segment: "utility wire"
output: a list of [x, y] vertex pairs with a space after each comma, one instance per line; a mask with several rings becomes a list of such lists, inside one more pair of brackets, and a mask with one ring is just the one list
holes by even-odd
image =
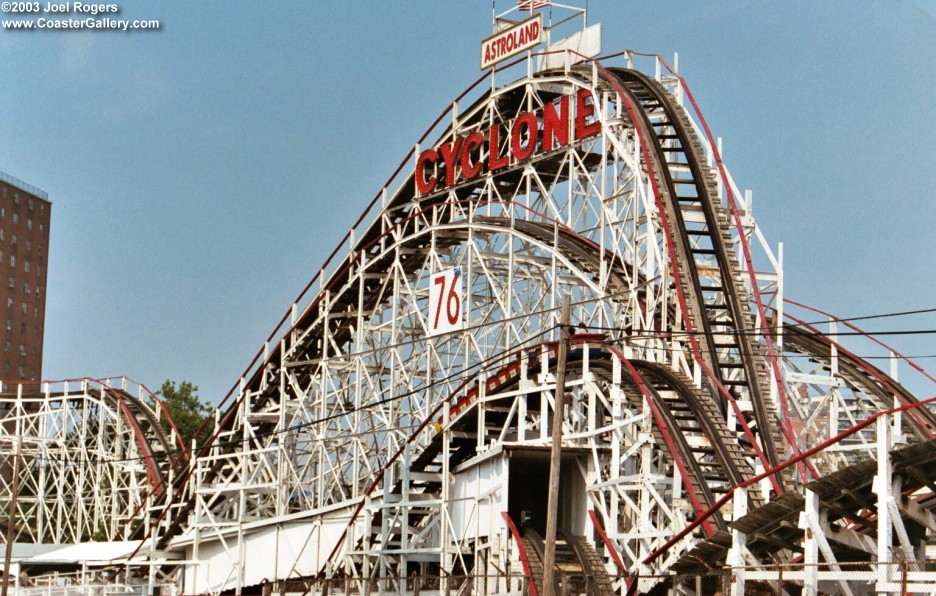
[[[419, 394], [443, 384], [456, 383], [473, 375], [470, 371], [504, 358], [504, 354], [497, 354], [475, 363], [463, 370], [458, 376], [439, 379], [408, 392], [373, 401], [354, 408], [285, 428], [256, 433], [250, 439], [240, 439], [218, 442], [211, 447], [222, 449], [246, 445], [258, 439], [296, 432]], [[46, 457], [37, 459], [43, 465], [53, 462], [73, 467], [85, 465], [129, 463], [150, 460], [158, 460], [177, 456], [187, 452], [179, 448], [154, 454], [129, 458], [79, 459], [50, 458]], [[675, 339], [706, 334], [702, 332], [679, 331], [658, 333], [630, 334], [620, 338], [608, 339], [613, 343], [626, 343], [633, 340], [648, 339]], [[822, 336], [907, 335], [935, 334], [936, 330], [903, 330], [902, 331], [846, 332], [823, 333]], [[836, 319], [835, 322], [855, 321], [894, 317], [936, 312], [933, 308]], [[392, 345], [353, 353], [355, 357], [372, 354], [392, 348], [406, 347], [426, 342], [425, 338], [419, 338]], [[559, 307], [554, 307], [531, 313], [498, 320], [497, 324], [535, 317], [547, 316]], [[723, 335], [750, 336], [761, 336], [761, 331], [720, 330], [713, 333]], [[622, 331], [620, 327], [586, 326], [588, 331]], [[572, 305], [579, 306], [594, 302], [607, 300], [610, 295], [578, 301]], [[557, 327], [551, 327], [525, 340], [527, 344], [552, 332]], [[794, 327], [808, 326], [830, 322], [828, 318], [818, 322], [783, 325]], [[784, 354], [780, 358], [796, 357], [813, 358], [816, 355], [798, 354]], [[492, 323], [483, 323], [464, 330], [469, 331], [488, 327]], [[889, 359], [889, 356], [862, 356], [861, 359]], [[936, 354], [906, 358], [936, 358]]]
[[[245, 446], [257, 439], [296, 432], [393, 402], [402, 400], [424, 392], [440, 385], [454, 383], [467, 379], [476, 374], [470, 371], [505, 358], [504, 354], [500, 353], [477, 362], [462, 371], [456, 376], [436, 380], [423, 386], [404, 393], [369, 402], [360, 406], [281, 429], [255, 433], [249, 439], [238, 439], [214, 443], [211, 448], [223, 448]], [[40, 458], [40, 462], [54, 462], [74, 466], [107, 463], [111, 464], [136, 462], [150, 460], [156, 460], [183, 454], [184, 450], [172, 450], [150, 455], [127, 458], [103, 459], [84, 459]], [[526, 339], [527, 344], [550, 333], [554, 328], [550, 328]]]
[[[691, 336], [720, 335], [728, 335], [742, 337], [759, 337], [764, 335], [763, 329], [779, 331], [780, 327], [759, 327], [758, 330], [741, 331], [734, 329], [724, 329], [705, 331], [691, 331], [683, 330], [677, 331], [645, 332], [634, 334], [627, 334], [623, 337], [630, 339], [664, 339], [687, 338]], [[837, 336], [880, 336], [903, 335], [925, 335], [936, 334], [936, 329], [923, 329], [919, 330], [902, 330], [858, 332], [854, 331], [842, 332], [823, 332], [816, 334], [824, 337]], [[583, 327], [590, 331], [624, 331], [619, 327], [592, 326]], [[793, 328], [799, 325], [788, 325]]]
[[838, 318], [828, 319], [815, 323], [808, 323], [811, 325], [832, 322], [848, 322], [884, 318], [930, 313], [936, 312], [936, 308], [931, 308], [929, 309], [923, 309], [897, 312], [846, 318]]

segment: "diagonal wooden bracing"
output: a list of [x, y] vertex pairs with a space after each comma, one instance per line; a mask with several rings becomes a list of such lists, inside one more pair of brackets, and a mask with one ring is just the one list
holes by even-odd
[[156, 398], [140, 386], [135, 395], [129, 393], [126, 379], [101, 381], [86, 380], [72, 382], [4, 386], [0, 396], [0, 496], [4, 504], [3, 528], [5, 533], [13, 483], [13, 458], [19, 456], [19, 476], [14, 541], [28, 543], [75, 543], [85, 541], [127, 540], [141, 537], [148, 528], [149, 521], [160, 513], [168, 499], [173, 474], [181, 475], [185, 457], [159, 427], [159, 416], [165, 416]]
[[[642, 75], [626, 55], [627, 68], [606, 69], [601, 63], [534, 74], [485, 92], [472, 105], [452, 105], [432, 145], [424, 144], [379, 197], [380, 208], [357, 223], [306, 299], [290, 313], [288, 328], [264, 349], [261, 361], [245, 376], [213, 442], [203, 447], [190, 489], [160, 544], [218, 553], [240, 564], [238, 577], [205, 575], [199, 591], [241, 587], [261, 577], [331, 576], [398, 577], [414, 572], [483, 573], [515, 569], [518, 561], [502, 514], [513, 508], [519, 489], [513, 482], [525, 462], [534, 470], [552, 424], [559, 301], [566, 294], [573, 300], [574, 351], [567, 372], [564, 445], [569, 454], [566, 522], [575, 537], [595, 534], [585, 510], [593, 510], [629, 572], [659, 572], [723, 560], [735, 511], [717, 506], [737, 486], [827, 438], [830, 399], [799, 399], [816, 393], [816, 374], [793, 370], [785, 358], [805, 354], [830, 370], [830, 387], [844, 382], [857, 409], [838, 409], [854, 425], [907, 396], [861, 363], [828, 360], [829, 345], [814, 329], [786, 334], [766, 320], [783, 288], [780, 268], [704, 131], [675, 98], [688, 95], [681, 78]], [[743, 510], [760, 508], [829, 469], [846, 466], [861, 456], [817, 455], [749, 487]], [[463, 330], [433, 335], [430, 304], [432, 275], [458, 268]], [[272, 570], [254, 570], [250, 562], [251, 536], [288, 530], [301, 520], [309, 524], [303, 544]], [[931, 436], [932, 415], [905, 416], [901, 437], [914, 442]], [[559, 112], [567, 115], [568, 139], [544, 133]], [[476, 139], [466, 162], [443, 157]], [[875, 431], [872, 425], [853, 441], [871, 451]], [[695, 519], [705, 519], [679, 542], [669, 541]], [[241, 552], [222, 547], [237, 534]], [[527, 126], [514, 140], [509, 133], [520, 121]], [[767, 264], [769, 271], [751, 271], [754, 262]], [[481, 174], [465, 173], [484, 162]]]

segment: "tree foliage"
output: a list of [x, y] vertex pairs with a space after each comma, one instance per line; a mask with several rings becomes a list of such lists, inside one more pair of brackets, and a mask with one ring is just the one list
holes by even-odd
[[[211, 405], [200, 400], [197, 386], [187, 381], [183, 381], [177, 386], [175, 381], [167, 379], [162, 385], [157, 394], [161, 399], [186, 447], [191, 447], [191, 441], [202, 424], [211, 414], [213, 410]], [[200, 435], [199, 443], [203, 443], [212, 430], [213, 422], [210, 421]], [[167, 435], [171, 430], [168, 420], [163, 416], [160, 423]]]

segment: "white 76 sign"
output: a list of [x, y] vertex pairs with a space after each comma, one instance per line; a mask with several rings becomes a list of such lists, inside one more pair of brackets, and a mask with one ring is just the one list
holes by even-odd
[[462, 302], [462, 281], [460, 268], [449, 269], [432, 274], [430, 280], [429, 336], [446, 333], [463, 329]]

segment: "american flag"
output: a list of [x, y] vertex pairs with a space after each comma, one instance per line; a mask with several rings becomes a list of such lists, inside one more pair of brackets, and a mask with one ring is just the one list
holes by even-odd
[[521, 10], [531, 11], [535, 9], [539, 9], [551, 5], [551, 0], [518, 0], [518, 8]]

